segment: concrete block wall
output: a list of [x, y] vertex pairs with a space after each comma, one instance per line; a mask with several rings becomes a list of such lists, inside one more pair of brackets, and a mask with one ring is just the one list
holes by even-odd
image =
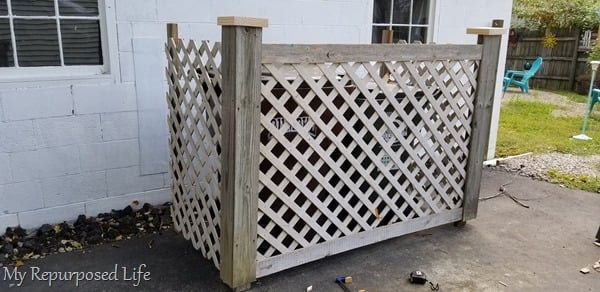
[[98, 213], [125, 207], [135, 200], [157, 204], [167, 202], [170, 198], [167, 172], [144, 176], [140, 175], [138, 127], [135, 85], [131, 83], [116, 83], [103, 81], [98, 83], [76, 84], [31, 88], [30, 82], [18, 86], [0, 89], [0, 102], [2, 114], [0, 124], [0, 233], [8, 226], [20, 225], [25, 228], [33, 228], [45, 223], [55, 223], [76, 218], [80, 213], [95, 217]]
[[159, 204], [170, 200], [170, 178], [168, 174], [168, 134], [166, 120], [167, 107], [165, 99], [166, 84], [164, 74], [165, 57], [163, 51], [166, 34], [166, 23], [175, 22], [180, 24], [180, 37], [219, 41], [221, 28], [216, 25], [217, 16], [237, 15], [268, 18], [271, 24], [264, 32], [264, 41], [276, 43], [368, 43], [370, 39], [370, 0], [295, 0], [282, 2], [275, 0], [228, 1], [156, 0], [129, 0], [125, 1], [105, 0], [109, 72], [96, 76], [72, 74], [62, 77], [50, 76], [51, 81], [40, 81], [49, 76], [36, 77], [6, 78], [0, 73], [0, 235], [9, 226], [21, 225], [26, 228], [34, 228], [45, 223], [55, 223], [74, 219], [80, 214], [95, 216], [99, 213], [125, 207], [135, 201]]

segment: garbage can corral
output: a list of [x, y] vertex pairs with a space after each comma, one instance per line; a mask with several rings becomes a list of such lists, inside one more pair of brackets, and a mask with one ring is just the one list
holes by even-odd
[[483, 156], [486, 149], [502, 29], [478, 28], [473, 33], [483, 35], [480, 45], [387, 44], [361, 45], [262, 45], [261, 33], [267, 21], [230, 17], [219, 19], [223, 32], [222, 43], [184, 41], [176, 36], [176, 26], [169, 25], [170, 37], [166, 45], [171, 163], [174, 199], [173, 212], [175, 228], [220, 269], [222, 281], [235, 288], [242, 287], [260, 277], [334, 254], [394, 237], [452, 222], [463, 222], [476, 216]]

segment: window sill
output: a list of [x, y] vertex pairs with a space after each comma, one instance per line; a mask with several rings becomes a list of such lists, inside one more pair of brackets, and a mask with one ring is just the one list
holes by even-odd
[[83, 74], [85, 73], [76, 74], [79, 72], [73, 72], [69, 74], [13, 74], [13, 76], [6, 74], [0, 74], [5, 76], [0, 77], [0, 89], [31, 87], [60, 86], [76, 84], [81, 84], [99, 82], [105, 82], [114, 81], [118, 78], [114, 74], [108, 73], [99, 73], [93, 74], [94, 73]]

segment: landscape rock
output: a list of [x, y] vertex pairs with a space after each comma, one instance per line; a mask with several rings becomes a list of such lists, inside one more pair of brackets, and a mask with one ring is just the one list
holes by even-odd
[[37, 236], [45, 235], [49, 234], [52, 230], [53, 232], [52, 226], [48, 224], [44, 224], [39, 228], [37, 234], [39, 235]]
[[0, 237], [0, 267], [7, 266], [13, 266], [21, 264], [26, 260], [42, 258], [49, 254], [70, 252], [77, 249], [85, 249], [87, 246], [129, 239], [144, 233], [154, 233], [171, 227], [170, 204], [168, 203], [161, 206], [154, 206], [150, 204], [145, 204], [138, 210], [134, 210], [130, 205], [122, 209], [100, 214], [96, 217], [88, 217], [80, 214], [73, 223], [64, 222], [56, 225], [44, 224], [37, 229], [29, 232], [19, 227], [7, 227], [5, 234]]
[[13, 253], [14, 247], [12, 244], [13, 243], [5, 243], [0, 250], [1, 253], [11, 255]]
[[600, 164], [600, 155], [584, 156], [578, 156], [570, 154], [554, 153], [548, 153], [546, 154], [537, 154], [512, 158], [502, 161], [497, 167], [513, 173], [517, 173], [523, 176], [545, 181], [549, 181], [549, 177], [545, 174], [550, 170], [555, 170], [561, 173], [576, 175], [586, 175], [590, 177], [600, 177], [600, 170], [596, 166]]

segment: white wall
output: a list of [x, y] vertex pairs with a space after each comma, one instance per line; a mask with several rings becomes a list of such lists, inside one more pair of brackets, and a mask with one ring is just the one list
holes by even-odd
[[3, 68], [0, 72], [0, 234], [9, 226], [21, 225], [26, 228], [73, 219], [80, 214], [93, 215], [126, 206], [135, 200], [158, 204], [170, 200], [170, 178], [168, 174], [168, 158], [163, 44], [166, 39], [166, 22], [179, 23], [181, 37], [199, 39], [220, 40], [220, 29], [216, 24], [217, 16], [237, 15], [269, 18], [270, 25], [263, 34], [265, 42], [344, 43], [365, 43], [370, 41], [370, 5], [370, 0], [331, 1], [327, 0], [279, 1], [275, 0], [232, 1], [162, 0], [105, 0], [107, 41], [110, 72], [102, 75], [82, 75], [74, 71], [68, 74], [47, 73], [40, 69], [32, 74]]
[[[477, 42], [477, 37], [473, 35], [467, 35], [465, 32], [467, 27], [490, 26], [493, 19], [503, 19], [505, 28], [509, 28], [511, 20], [512, 0], [437, 0], [436, 8], [438, 12], [434, 24], [433, 41], [437, 43], [458, 43], [473, 44]], [[494, 98], [494, 106], [492, 116], [492, 124], [490, 132], [488, 152], [486, 156], [487, 159], [493, 159], [495, 155], [495, 149], [499, 117], [500, 105], [503, 94], [502, 89], [502, 77], [504, 74], [508, 40], [508, 35], [503, 35], [502, 42], [497, 72], [498, 76]]]
[[[372, 18], [371, 1], [367, 0], [290, 0], [286, 1], [274, 0], [244, 0], [222, 1], [215, 0], [205, 1], [206, 5], [200, 9], [188, 9], [184, 11], [177, 9], [178, 5], [172, 3], [180, 3], [185, 7], [193, 7], [197, 1], [193, 0], [181, 0], [177, 1], [165, 0], [158, 0], [158, 21], [167, 22], [176, 20], [179, 24], [180, 36], [198, 39], [220, 40], [220, 28], [215, 25], [217, 16], [245, 16], [267, 18], [270, 24], [263, 32], [263, 41], [267, 43], [369, 43], [371, 35], [370, 23]], [[165, 30], [161, 27], [161, 31]]]
[[[166, 23], [175, 22], [179, 24], [181, 38], [220, 40], [220, 30], [216, 23], [217, 16], [247, 16], [269, 18], [269, 27], [264, 30], [263, 39], [269, 43], [370, 43], [373, 0], [226, 0], [104, 0], [106, 8], [109, 63], [110, 73], [94, 76], [74, 74], [59, 76], [42, 72], [35, 77], [0, 69], [0, 235], [6, 227], [19, 224], [26, 228], [73, 219], [80, 214], [94, 216], [101, 212], [124, 207], [134, 201], [160, 203], [170, 200], [170, 178], [168, 174], [168, 159], [163, 45], [166, 39]], [[434, 39], [437, 43], [475, 43], [475, 37], [465, 35], [466, 26], [488, 26], [493, 18], [501, 18], [510, 23], [510, 1], [437, 0]]]

